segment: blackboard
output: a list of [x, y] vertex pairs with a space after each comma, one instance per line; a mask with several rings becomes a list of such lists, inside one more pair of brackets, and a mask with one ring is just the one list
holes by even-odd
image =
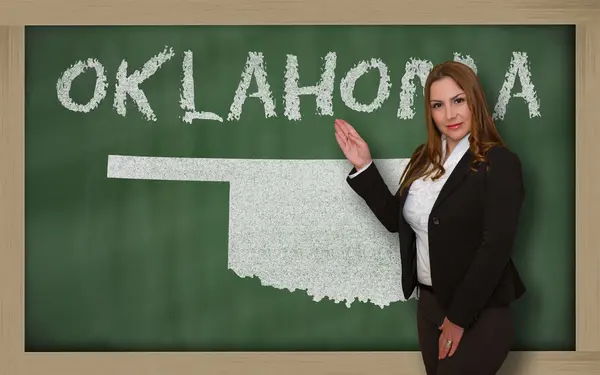
[[[420, 75], [427, 67], [453, 58], [474, 65], [505, 142], [522, 158], [527, 196], [514, 258], [529, 291], [514, 307], [517, 327], [514, 350], [574, 350], [574, 196], [575, 74], [574, 28], [569, 26], [501, 26], [326, 26], [26, 27], [25, 207], [25, 349], [30, 351], [167, 350], [418, 350], [414, 300], [389, 302], [401, 293], [394, 252], [395, 237], [384, 230], [349, 191], [344, 180], [350, 168], [334, 140], [333, 119], [348, 119], [369, 143], [374, 158], [388, 175], [391, 188], [404, 160], [425, 137]], [[316, 85], [324, 75], [319, 108], [315, 95], [300, 95], [295, 112], [293, 92], [295, 63], [298, 87]], [[328, 295], [371, 296], [373, 301], [332, 301]], [[136, 86], [134, 73], [146, 64], [152, 74]], [[247, 82], [243, 73], [248, 67], [262, 67], [266, 74], [251, 75]], [[91, 67], [72, 80], [67, 79], [87, 63]], [[185, 118], [186, 113], [205, 113], [204, 119]], [[95, 94], [102, 100], [85, 108]], [[287, 288], [309, 285], [309, 291]], [[259, 277], [241, 277], [256, 271]]]

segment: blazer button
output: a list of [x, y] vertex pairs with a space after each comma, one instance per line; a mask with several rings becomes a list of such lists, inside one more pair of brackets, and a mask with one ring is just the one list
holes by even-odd
[[433, 220], [432, 220], [435, 225], [438, 225], [439, 223], [439, 219], [436, 217], [434, 217]]

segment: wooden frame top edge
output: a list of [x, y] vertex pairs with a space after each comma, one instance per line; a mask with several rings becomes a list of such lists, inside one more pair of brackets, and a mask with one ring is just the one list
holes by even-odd
[[99, 4], [95, 2], [71, 0], [30, 0], [26, 2], [0, 0], [0, 25], [198, 25], [202, 24], [225, 25], [295, 25], [346, 24], [350, 25], [403, 24], [407, 25], [516, 24], [574, 24], [599, 18], [600, 0], [509, 0], [501, 1], [463, 0], [452, 2], [441, 0], [418, 1], [406, 0], [400, 3], [392, 0], [354, 0], [344, 1], [344, 11], [340, 11], [338, 0], [300, 0], [292, 2], [284, 1], [255, 0], [244, 2], [237, 0], [206, 0], [202, 1], [180, 0], [175, 4], [159, 0], [136, 0], [125, 2], [117, 0], [106, 0]]

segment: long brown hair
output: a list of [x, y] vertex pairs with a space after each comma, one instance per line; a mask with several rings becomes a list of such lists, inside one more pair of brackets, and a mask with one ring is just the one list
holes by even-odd
[[434, 180], [442, 176], [445, 171], [441, 162], [442, 154], [442, 145], [441, 134], [434, 122], [431, 114], [430, 99], [430, 88], [433, 83], [445, 77], [452, 78], [465, 93], [467, 98], [467, 104], [472, 114], [471, 133], [469, 137], [469, 148], [474, 155], [474, 159], [471, 168], [476, 171], [476, 165], [486, 161], [485, 154], [495, 145], [504, 145], [487, 106], [486, 98], [478, 78], [471, 68], [461, 62], [447, 61], [434, 67], [428, 76], [424, 90], [425, 115], [427, 131], [427, 142], [416, 149], [400, 179], [401, 183], [400, 188], [401, 193], [417, 179], [433, 175]]

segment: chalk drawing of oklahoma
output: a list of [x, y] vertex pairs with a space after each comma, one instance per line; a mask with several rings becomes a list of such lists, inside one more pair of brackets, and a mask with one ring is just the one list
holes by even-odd
[[[144, 157], [110, 155], [108, 159], [108, 178], [203, 181], [230, 182], [228, 267], [241, 277], [256, 276], [265, 285], [288, 290], [303, 289], [317, 301], [327, 297], [337, 302], [346, 301], [348, 308], [355, 299], [384, 307], [403, 298], [401, 287], [401, 267], [397, 234], [388, 232], [377, 220], [368, 207], [344, 182], [350, 168], [347, 160], [270, 160]], [[391, 191], [403, 167], [399, 160], [375, 160]]]

